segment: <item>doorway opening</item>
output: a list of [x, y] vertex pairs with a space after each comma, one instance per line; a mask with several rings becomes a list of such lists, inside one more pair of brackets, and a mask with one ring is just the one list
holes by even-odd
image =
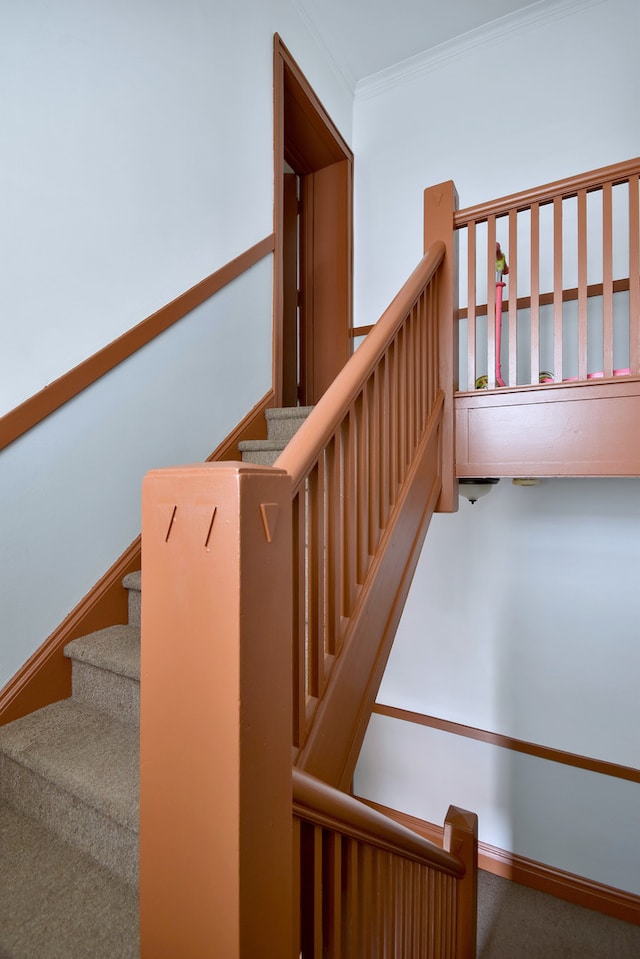
[[280, 38], [276, 34], [274, 46], [275, 189], [274, 382], [277, 406], [314, 405], [345, 364], [351, 352], [353, 213], [353, 155]]

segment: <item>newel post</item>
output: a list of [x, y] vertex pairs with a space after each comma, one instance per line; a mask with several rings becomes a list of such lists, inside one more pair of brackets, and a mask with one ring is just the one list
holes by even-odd
[[445, 395], [442, 431], [442, 491], [435, 509], [440, 512], [455, 512], [458, 508], [458, 483], [456, 478], [455, 457], [454, 393], [458, 388], [458, 248], [457, 233], [454, 229], [454, 213], [458, 208], [458, 194], [452, 180], [427, 188], [424, 192], [424, 253], [436, 239], [445, 242], [446, 252], [440, 272], [439, 297], [439, 385]]
[[240, 463], [214, 463], [152, 472], [145, 478], [143, 490], [141, 721], [140, 900], [141, 956], [145, 959], [256, 959], [282, 959], [292, 954], [291, 613], [291, 479], [284, 471]]
[[456, 922], [456, 959], [475, 959], [476, 953], [477, 923], [477, 859], [478, 837], [478, 815], [450, 805], [444, 824], [444, 848], [459, 859], [465, 865], [465, 875], [458, 883]]

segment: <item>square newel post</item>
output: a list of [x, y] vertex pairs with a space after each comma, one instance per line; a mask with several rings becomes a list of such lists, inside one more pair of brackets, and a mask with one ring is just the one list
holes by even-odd
[[439, 352], [439, 386], [445, 394], [442, 433], [442, 491], [435, 509], [440, 512], [455, 512], [458, 508], [458, 485], [455, 466], [454, 393], [458, 388], [458, 251], [457, 232], [454, 228], [454, 214], [458, 207], [458, 195], [453, 181], [447, 181], [426, 189], [424, 193], [424, 253], [436, 239], [445, 242], [446, 252], [440, 273], [438, 346]]
[[249, 464], [215, 463], [152, 472], [144, 479], [143, 496], [141, 719], [140, 898], [141, 956], [145, 959], [256, 959], [288, 959], [292, 953], [292, 911], [291, 658], [291, 483], [287, 472]]
[[456, 959], [476, 959], [477, 923], [477, 874], [478, 842], [478, 815], [450, 805], [444, 824], [444, 848], [458, 858], [465, 865], [465, 875], [458, 882], [456, 925]]

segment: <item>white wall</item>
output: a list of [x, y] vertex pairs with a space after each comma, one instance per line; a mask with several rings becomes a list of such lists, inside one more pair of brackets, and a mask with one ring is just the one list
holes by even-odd
[[640, 9], [634, 0], [585, 0], [584, 9], [575, 3], [548, 3], [549, 15], [522, 33], [513, 28], [508, 34], [489, 34], [485, 43], [447, 48], [444, 55], [424, 61], [424, 69], [403, 82], [393, 73], [385, 85], [358, 85], [354, 113], [354, 147], [356, 155], [356, 284], [355, 323], [361, 326], [375, 321], [422, 255], [422, 200], [424, 187], [453, 178], [463, 207], [640, 155], [640, 65], [636, 50], [640, 24]]
[[[3, 90], [0, 170], [0, 416], [273, 231], [273, 34], [278, 31], [348, 142], [351, 138], [352, 96], [290, 0], [235, 0], [232, 4], [199, 0], [56, 0], [15, 4], [0, 0], [0, 86]], [[271, 386], [272, 257], [268, 258], [0, 454], [0, 608], [2, 612], [0, 688], [36, 649], [138, 534], [141, 477], [151, 468], [203, 460]]]
[[0, 179], [0, 416], [271, 232], [273, 227], [273, 32], [279, 31], [347, 140], [351, 139], [352, 97], [308, 31], [291, 0], [236, 0], [230, 4], [205, 0], [58, 0], [18, 3], [2, 0], [0, 7], [0, 87], [3, 91]]
[[[638, 650], [640, 547], [640, 480], [550, 480], [530, 489], [514, 488], [507, 479], [473, 508], [463, 499], [458, 515], [434, 517], [379, 695], [379, 702], [595, 758], [640, 768], [640, 660]], [[588, 2], [547, 4], [548, 16], [504, 37], [488, 35], [485, 43], [462, 44], [402, 81], [397, 72], [358, 88], [354, 116], [356, 164], [356, 323], [367, 324], [378, 316], [414, 266], [422, 253], [422, 191], [430, 184], [454, 178], [462, 207], [640, 154], [640, 64], [636, 50], [640, 13], [636, 0]], [[373, 716], [355, 779], [357, 793], [440, 824], [450, 801], [480, 812], [480, 839], [539, 861], [640, 893], [640, 787], [384, 717]]]

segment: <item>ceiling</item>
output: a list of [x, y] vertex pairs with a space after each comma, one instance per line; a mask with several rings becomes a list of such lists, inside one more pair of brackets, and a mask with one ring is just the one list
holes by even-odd
[[531, 6], [549, 5], [549, 0], [534, 4], [531, 0], [296, 0], [352, 88], [362, 79], [503, 17]]

